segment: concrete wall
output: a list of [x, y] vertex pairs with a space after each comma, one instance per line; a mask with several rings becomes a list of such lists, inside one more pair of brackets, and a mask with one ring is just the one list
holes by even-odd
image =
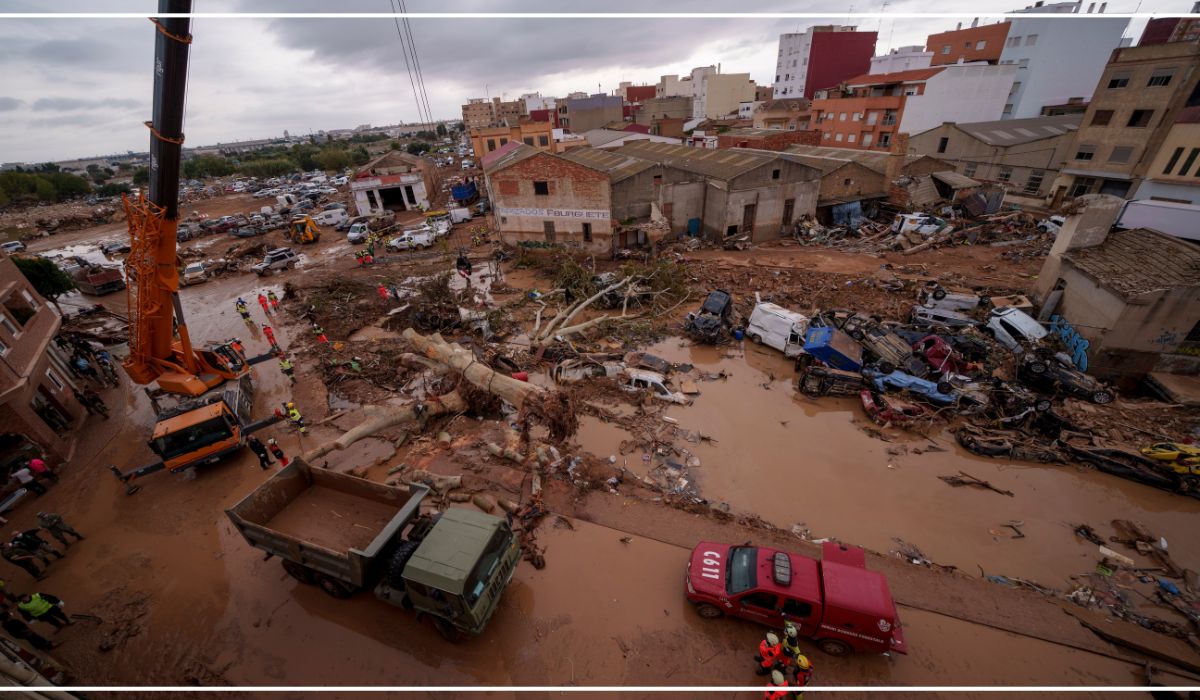
[[[1022, 18], [1012, 20], [1000, 61], [1019, 67], [1015, 80], [1020, 84], [1007, 101], [1013, 107], [1004, 118], [1024, 118], [1038, 116], [1043, 106], [1066, 103], [1071, 96], [1090, 99], [1112, 50], [1118, 47], [1122, 35], [1128, 23], [1127, 19], [1090, 17], [1086, 19], [1065, 15], [1061, 18]], [[1031, 45], [1029, 36], [1037, 36]]]
[[1036, 289], [1036, 294], [1040, 300], [1045, 300], [1050, 291], [1054, 288], [1064, 266], [1061, 256], [1068, 251], [1101, 245], [1107, 237], [1123, 205], [1123, 201], [1119, 198], [1106, 195], [1087, 195], [1076, 200], [1083, 207], [1076, 213], [1067, 217], [1055, 239], [1039, 274]]
[[872, 57], [870, 67], [869, 74], [882, 74], [912, 70], [930, 67], [934, 52], [924, 51], [922, 46], [909, 46], [891, 50], [888, 54]]
[[960, 61], [997, 63], [1000, 59], [1010, 25], [1009, 21], [964, 28], [929, 35], [927, 39], [926, 50], [931, 53], [931, 64], [935, 66], [954, 64]]
[[642, 102], [642, 106], [635, 114], [635, 123], [649, 127], [656, 119], [669, 118], [690, 118], [692, 113], [692, 103], [690, 95], [650, 99]]
[[737, 113], [740, 102], [755, 100], [755, 85], [747, 72], [736, 74], [708, 74], [701, 79], [693, 100], [693, 118], [715, 118]]
[[686, 233], [689, 220], [703, 218], [707, 185], [703, 179], [695, 175], [685, 179], [680, 179], [674, 182], [666, 182], [659, 188], [658, 199], [659, 207], [669, 222], [673, 234]]
[[[544, 223], [548, 221], [554, 224], [556, 242], [584, 252], [604, 254], [612, 250], [611, 190], [607, 174], [546, 154], [539, 154], [488, 175], [488, 184], [498, 229], [505, 244], [514, 245], [522, 241], [545, 241]], [[547, 181], [549, 194], [535, 195], [535, 182]], [[584, 223], [591, 224], [593, 241], [585, 242], [583, 237]], [[512, 210], [536, 210], [538, 213], [520, 213]]]
[[[708, 199], [705, 205], [704, 228], [707, 236], [718, 239], [726, 236], [730, 226], [737, 226], [737, 236], [745, 233], [742, 227], [745, 207], [751, 203], [756, 206], [753, 228], [753, 241], [764, 241], [778, 238], [783, 228], [782, 221], [786, 200], [794, 200], [792, 222], [801, 217], [815, 215], [820, 186], [819, 171], [800, 164], [780, 159], [766, 164], [726, 182], [710, 179], [707, 193]], [[776, 169], [781, 172], [778, 180], [771, 176]]]
[[819, 192], [819, 202], [855, 199], [861, 195], [886, 194], [887, 190], [885, 179], [883, 174], [854, 162], [850, 162], [826, 174], [821, 178]]
[[1017, 69], [1010, 66], [970, 65], [949, 66], [926, 81], [923, 94], [906, 97], [899, 131], [919, 133], [935, 127], [947, 121], [966, 123], [1000, 119]]

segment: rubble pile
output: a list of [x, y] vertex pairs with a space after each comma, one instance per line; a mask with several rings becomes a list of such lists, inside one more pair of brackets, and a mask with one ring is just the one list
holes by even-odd
[[53, 204], [41, 205], [20, 209], [7, 209], [0, 216], [0, 230], [13, 230], [17, 234], [11, 238], [25, 240], [39, 236], [86, 229], [125, 220], [124, 210], [119, 200], [109, 200], [103, 203], [88, 204], [85, 200]]

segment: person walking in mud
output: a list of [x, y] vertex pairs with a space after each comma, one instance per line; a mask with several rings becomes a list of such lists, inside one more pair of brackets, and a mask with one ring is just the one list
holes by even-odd
[[302, 434], [306, 434], [306, 427], [304, 423], [302, 415], [298, 410], [294, 402], [288, 402], [286, 405], [286, 413], [287, 417], [292, 423], [298, 427], [298, 431]]
[[45, 577], [41, 570], [36, 563], [34, 554], [9, 542], [0, 546], [0, 555], [6, 560], [14, 565], [23, 569], [28, 573], [36, 580], [40, 581]]
[[267, 442], [267, 447], [269, 451], [274, 457], [280, 463], [281, 467], [286, 467], [289, 461], [281, 447], [278, 444], [275, 438], [269, 438]]
[[324, 345], [328, 345], [329, 340], [322, 327], [314, 321], [312, 324], [312, 329], [318, 342]]
[[85, 538], [64, 520], [60, 514], [48, 511], [42, 511], [37, 514], [37, 523], [65, 547], [69, 547], [71, 543], [67, 540], [67, 535], [74, 537], [77, 541], [81, 541]]
[[271, 347], [272, 352], [277, 353], [282, 352], [276, 341], [273, 329], [268, 324], [262, 324], [262, 329], [264, 336], [268, 341]]
[[62, 600], [55, 596], [48, 594], [35, 593], [21, 596], [17, 609], [27, 621], [40, 621], [53, 625], [58, 630], [74, 624], [62, 610], [64, 604]]
[[28, 461], [27, 465], [35, 479], [40, 481], [46, 479], [56, 484], [59, 483], [59, 476], [52, 470], [51, 470], [45, 461], [39, 457], [34, 457]]
[[102, 415], [107, 420], [109, 417], [109, 410], [106, 404], [100, 396], [94, 390], [85, 388], [82, 393], [82, 399], [86, 407], [98, 414]]
[[9, 612], [0, 613], [0, 627], [13, 638], [29, 642], [36, 650], [47, 651], [54, 649], [58, 644], [52, 642], [33, 631], [27, 623], [15, 617]]
[[251, 317], [249, 312], [247, 303], [240, 296], [235, 303], [235, 308], [244, 321], [250, 321]]
[[278, 297], [273, 290], [267, 292], [267, 297], [270, 304], [273, 312], [278, 311], [280, 301]]
[[14, 531], [11, 542], [18, 547], [34, 553], [45, 565], [50, 565], [49, 555], [53, 555], [57, 561], [63, 559], [63, 554], [54, 548], [45, 540], [40, 537], [38, 527], [24, 531]]
[[265, 471], [272, 463], [270, 456], [265, 446], [257, 436], [251, 435], [247, 440], [246, 444], [256, 456], [260, 463], [260, 468]]
[[270, 315], [270, 308], [269, 303], [267, 298], [261, 291], [258, 295], [258, 301], [263, 309], [264, 311], [264, 315]]
[[294, 366], [290, 359], [285, 355], [281, 355], [278, 362], [281, 371], [289, 380], [290, 384], [295, 384], [296, 380], [294, 374]]

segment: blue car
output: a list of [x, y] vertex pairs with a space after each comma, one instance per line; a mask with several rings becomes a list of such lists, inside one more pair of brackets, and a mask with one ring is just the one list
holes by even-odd
[[943, 406], [955, 404], [959, 401], [959, 396], [948, 382], [940, 382], [936, 383], [897, 371], [886, 374], [871, 368], [865, 368], [862, 375], [881, 393], [903, 390], [908, 391], [921, 397], [934, 404]]

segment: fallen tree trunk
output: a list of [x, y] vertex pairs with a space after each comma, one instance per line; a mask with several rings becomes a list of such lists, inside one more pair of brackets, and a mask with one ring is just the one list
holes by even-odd
[[554, 318], [546, 327], [538, 339], [545, 340], [549, 338], [554, 328], [560, 324], [565, 327], [576, 315], [599, 299], [605, 295], [622, 287], [633, 281], [634, 277], [626, 277], [620, 281], [598, 291], [594, 295], [570, 308], [566, 316], [559, 320], [561, 313]]
[[408, 422], [413, 422], [435, 416], [466, 411], [469, 404], [456, 390], [444, 395], [425, 402], [402, 407], [367, 406], [363, 409], [367, 418], [335, 440], [315, 448], [303, 456], [304, 460], [315, 465], [317, 461], [335, 450], [345, 449], [357, 441], [393, 426]]

